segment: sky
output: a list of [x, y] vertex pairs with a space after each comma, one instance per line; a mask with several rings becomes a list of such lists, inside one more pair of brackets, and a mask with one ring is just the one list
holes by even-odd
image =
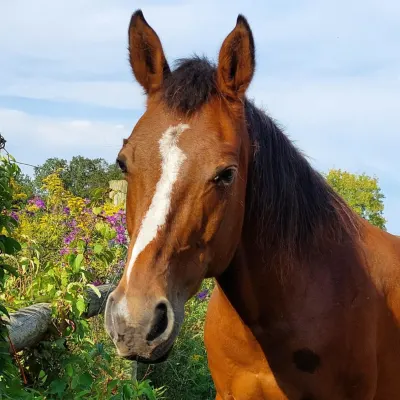
[[[0, 4], [0, 131], [7, 138], [7, 150], [19, 161], [40, 166], [49, 156], [69, 159], [77, 155], [114, 161], [123, 139], [128, 136], [144, 109], [145, 100], [141, 89], [132, 76], [127, 53], [127, 30], [131, 14], [140, 7], [147, 20], [160, 37], [170, 66], [177, 59], [195, 54], [205, 55], [215, 62], [224, 37], [235, 27], [237, 15], [241, 12], [248, 19], [255, 37], [257, 70], [247, 95], [274, 118], [319, 171], [326, 172], [331, 168], [340, 168], [353, 173], [366, 173], [377, 178], [385, 196], [385, 215], [388, 231], [400, 235], [400, 127], [400, 2], [396, 0], [334, 0], [256, 0], [193, 0], [189, 1], [65, 0], [61, 1], [41, 0], [2, 0]], [[32, 168], [25, 166], [23, 172], [33, 174]]]

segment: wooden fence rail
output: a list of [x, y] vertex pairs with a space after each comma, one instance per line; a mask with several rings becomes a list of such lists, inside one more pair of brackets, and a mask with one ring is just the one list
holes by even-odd
[[[42, 339], [52, 326], [51, 307], [50, 303], [38, 303], [21, 309], [14, 313], [10, 313], [10, 317], [8, 323], [9, 336], [16, 352], [35, 346]], [[87, 289], [88, 299], [88, 304], [86, 312], [83, 315], [84, 318], [90, 318], [104, 312], [106, 301], [109, 295], [114, 289], [115, 285], [102, 285], [97, 287], [101, 294], [101, 298], [90, 288]]]

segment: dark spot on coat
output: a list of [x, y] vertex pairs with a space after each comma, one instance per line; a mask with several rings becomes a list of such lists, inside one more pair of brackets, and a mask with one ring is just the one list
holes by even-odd
[[310, 373], [314, 373], [320, 364], [320, 357], [310, 349], [305, 348], [298, 350], [293, 353], [293, 361], [298, 369], [304, 372]]

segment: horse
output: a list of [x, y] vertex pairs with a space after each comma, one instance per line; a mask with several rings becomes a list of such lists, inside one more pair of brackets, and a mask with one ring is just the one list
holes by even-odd
[[252, 30], [246, 18], [239, 14], [235, 25], [221, 45], [216, 64], [199, 55], [178, 60], [174, 69], [169, 67], [160, 39], [139, 9], [132, 14], [128, 31], [129, 61], [135, 78], [142, 87], [146, 98], [145, 110], [118, 153], [117, 161], [128, 183], [126, 203], [127, 228], [130, 238], [126, 263], [118, 285], [108, 298], [105, 311], [105, 328], [114, 343], [118, 356], [146, 363], [164, 362], [168, 357], [183, 321], [185, 303], [198, 292], [203, 279], [214, 278], [216, 283], [209, 302], [204, 335], [209, 367], [219, 400], [289, 399], [294, 400], [400, 400], [400, 381], [396, 377], [400, 363], [400, 240], [357, 215], [333, 189], [269, 115], [248, 99], [247, 91], [256, 69], [255, 45]]

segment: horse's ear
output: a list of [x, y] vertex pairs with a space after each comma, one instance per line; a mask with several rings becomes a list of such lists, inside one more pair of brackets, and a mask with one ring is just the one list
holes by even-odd
[[244, 96], [247, 89], [251, 82], [255, 68], [255, 49], [253, 35], [245, 16], [239, 15], [235, 27], [226, 38], [223, 43], [219, 53], [219, 59], [217, 73], [217, 83], [220, 91], [233, 100], [241, 100]]
[[157, 34], [150, 26], [145, 19], [141, 10], [137, 10], [131, 17], [128, 34], [129, 38], [129, 59], [134, 76], [139, 83], [144, 89], [146, 94], [152, 94], [160, 88], [165, 77], [170, 73], [170, 69], [164, 54], [161, 42]]

